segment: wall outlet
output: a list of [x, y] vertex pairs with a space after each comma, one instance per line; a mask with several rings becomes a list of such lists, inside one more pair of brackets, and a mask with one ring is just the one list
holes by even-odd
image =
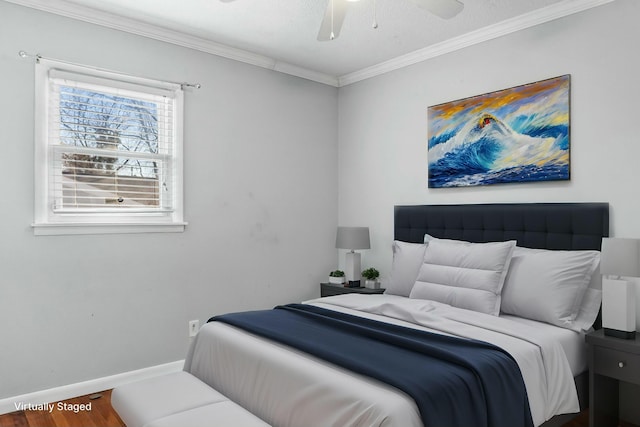
[[199, 320], [191, 320], [188, 325], [189, 329], [189, 337], [193, 337], [197, 335], [199, 328]]

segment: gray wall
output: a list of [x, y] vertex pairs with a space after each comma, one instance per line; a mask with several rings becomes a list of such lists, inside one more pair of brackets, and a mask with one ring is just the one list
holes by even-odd
[[[393, 206], [397, 204], [432, 204], [565, 201], [602, 201], [611, 203], [611, 232], [616, 237], [640, 238], [640, 203], [637, 187], [640, 182], [640, 141], [638, 137], [637, 108], [640, 97], [640, 58], [638, 54], [640, 3], [636, 0], [619, 0], [614, 2], [452, 53], [340, 89], [339, 170], [339, 225], [358, 225], [371, 227], [372, 250], [363, 251], [362, 267], [376, 266], [385, 278], [390, 270], [393, 233]], [[571, 73], [571, 181], [443, 189], [427, 189], [427, 108], [432, 105]], [[640, 286], [636, 295], [640, 311]]]
[[[0, 1], [0, 73], [3, 83], [3, 95], [0, 99], [0, 139], [4, 158], [0, 172], [2, 203], [0, 236], [0, 399], [183, 359], [188, 346], [187, 321], [193, 319], [204, 321], [216, 313], [272, 306], [319, 296], [319, 283], [335, 265], [334, 235], [337, 222], [337, 89], [301, 79], [149, 39], [37, 11]], [[151, 78], [202, 83], [202, 90], [188, 90], [185, 96], [185, 218], [189, 223], [185, 233], [89, 236], [34, 236], [30, 226], [33, 219], [33, 184], [34, 62], [17, 56], [19, 50]]]

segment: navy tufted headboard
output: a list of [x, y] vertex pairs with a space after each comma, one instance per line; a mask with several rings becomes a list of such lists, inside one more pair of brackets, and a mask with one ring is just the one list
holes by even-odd
[[394, 239], [415, 243], [422, 242], [426, 233], [435, 237], [478, 242], [517, 240], [519, 246], [544, 249], [567, 250], [600, 250], [602, 238], [609, 236], [609, 203], [530, 203], [528, 204], [487, 204], [395, 206]]

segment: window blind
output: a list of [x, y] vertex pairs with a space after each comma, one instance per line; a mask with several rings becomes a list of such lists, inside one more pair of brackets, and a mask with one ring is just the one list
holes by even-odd
[[49, 151], [48, 183], [51, 207], [55, 213], [100, 213], [171, 212], [173, 208], [174, 190], [173, 174], [174, 120], [174, 92], [165, 88], [153, 88], [124, 81], [112, 80], [52, 69], [49, 73], [47, 140]]

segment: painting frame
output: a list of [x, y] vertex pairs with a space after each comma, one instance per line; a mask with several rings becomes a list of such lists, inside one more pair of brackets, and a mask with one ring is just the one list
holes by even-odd
[[515, 183], [570, 180], [570, 118], [571, 74], [559, 76], [443, 103], [428, 107], [428, 133], [427, 152], [429, 188], [463, 187]]

